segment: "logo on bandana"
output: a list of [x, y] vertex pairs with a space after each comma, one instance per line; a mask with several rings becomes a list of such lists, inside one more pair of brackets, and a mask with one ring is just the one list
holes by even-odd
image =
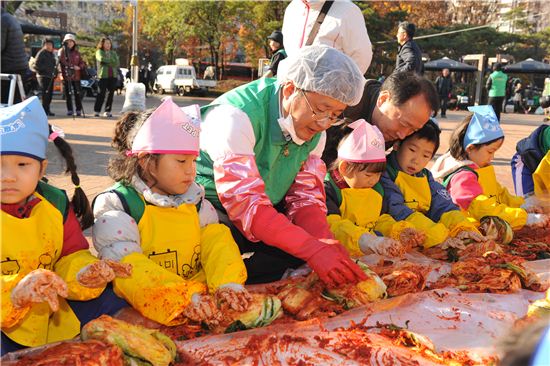
[[451, 200], [451, 196], [450, 195], [446, 189], [441, 189], [437, 191], [438, 194], [446, 200]]
[[25, 125], [21, 119], [18, 119], [13, 122], [6, 125], [0, 126], [0, 135], [4, 135], [17, 132], [18, 130], [25, 127]]
[[381, 140], [382, 139], [377, 138], [373, 138], [375, 139], [371, 140], [371, 146], [372, 146], [378, 149], [384, 149], [384, 146]]
[[196, 127], [192, 125], [192, 123], [187, 122], [181, 125], [182, 129], [184, 130], [192, 136], [194, 137], [198, 137], [199, 135], [199, 129]]

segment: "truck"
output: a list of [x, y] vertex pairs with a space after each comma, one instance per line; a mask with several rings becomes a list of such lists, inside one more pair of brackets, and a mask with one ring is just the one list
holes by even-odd
[[172, 93], [176, 93], [179, 95], [186, 95], [195, 92], [204, 96], [210, 88], [215, 88], [217, 84], [216, 80], [197, 79], [195, 67], [180, 59], [176, 59], [176, 65], [165, 65], [160, 67], [156, 73], [155, 88], [161, 95], [167, 92]]

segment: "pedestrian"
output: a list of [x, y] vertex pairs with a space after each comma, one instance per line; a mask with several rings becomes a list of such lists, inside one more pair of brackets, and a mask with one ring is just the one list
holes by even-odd
[[269, 46], [272, 52], [272, 57], [270, 63], [269, 70], [262, 76], [267, 77], [276, 77], [277, 73], [279, 62], [288, 57], [284, 48], [283, 39], [283, 35], [281, 31], [276, 30], [272, 32], [272, 34], [267, 37], [269, 41]]
[[55, 114], [51, 112], [50, 106], [52, 98], [54, 80], [57, 75], [57, 62], [53, 50], [53, 41], [47, 38], [43, 43], [43, 47], [37, 54], [35, 58], [34, 69], [37, 75], [38, 83], [41, 89], [42, 97], [42, 105], [45, 111], [48, 116], [55, 116]]
[[515, 85], [514, 90], [514, 94], [513, 98], [514, 104], [514, 113], [526, 113], [526, 110], [524, 102], [524, 93], [525, 91], [521, 82], [522, 81], [518, 81]]
[[81, 77], [81, 69], [84, 69], [86, 66], [78, 50], [78, 48], [75, 35], [68, 33], [64, 37], [62, 47], [59, 52], [59, 61], [61, 68], [66, 99], [67, 113], [68, 116], [73, 116], [75, 113], [72, 102], [73, 95], [76, 108], [76, 116], [82, 116], [82, 108], [81, 87], [80, 83]]
[[360, 8], [349, 0], [329, 1], [307, 0], [292, 0], [285, 10], [282, 30], [285, 42], [285, 49], [288, 56], [292, 56], [297, 53], [300, 48], [311, 45], [325, 45], [335, 48], [352, 58], [356, 63], [361, 73], [365, 74], [372, 60], [373, 54], [371, 42], [369, 38], [363, 14]]
[[[449, 69], [443, 69], [441, 75], [436, 78], [435, 85], [439, 95], [440, 101], [441, 114], [440, 114], [442, 118], [446, 118], [446, 114], [447, 106], [449, 100], [451, 96], [453, 85]], [[437, 111], [435, 114], [437, 115]]]
[[112, 42], [110, 38], [102, 37], [98, 44], [95, 56], [97, 64], [99, 83], [99, 91], [94, 106], [94, 116], [99, 118], [105, 97], [106, 92], [107, 94], [107, 99], [105, 105], [104, 117], [112, 117], [112, 104], [115, 91], [117, 84], [119, 61], [118, 55], [112, 48]]
[[245, 264], [248, 272], [248, 283], [263, 283], [279, 280], [288, 269], [296, 268], [307, 262], [323, 282], [330, 286], [339, 286], [364, 280], [366, 275], [350, 258], [344, 247], [334, 239], [327, 222], [323, 182], [326, 170], [320, 158], [325, 142], [325, 130], [331, 125], [342, 122], [339, 117], [347, 105], [353, 105], [359, 101], [365, 80], [352, 58], [335, 49], [321, 44], [300, 49], [294, 56], [289, 56], [284, 72], [280, 69], [277, 79], [262, 78], [227, 92], [202, 109], [201, 151], [197, 166], [197, 182], [205, 187], [207, 197], [217, 209], [222, 222], [230, 227], [242, 254], [246, 254]]
[[405, 21], [400, 23], [399, 23], [396, 37], [399, 45], [396, 60], [396, 66], [394, 72], [409, 71], [415, 72], [421, 75], [424, 75], [424, 68], [422, 60], [422, 52], [417, 43], [413, 40], [416, 30], [416, 26], [412, 23]]
[[[20, 24], [14, 16], [5, 10], [6, 1], [1, 1], [1, 63], [0, 72], [6, 74], [16, 74], [20, 75], [23, 82], [28, 69], [28, 57], [25, 51], [25, 46], [23, 38], [23, 33]], [[1, 80], [1, 104], [8, 104], [9, 100], [10, 80]], [[21, 97], [18, 86], [16, 87], [13, 104], [21, 102]]]
[[[382, 84], [375, 80], [366, 80], [361, 100], [357, 105], [346, 108], [343, 115], [352, 121], [362, 119], [377, 127], [382, 133], [385, 139], [386, 149], [390, 148], [395, 141], [403, 139], [422, 127], [433, 113], [439, 109], [439, 100], [437, 92], [432, 82], [423, 76], [416, 73], [406, 72], [397, 72], [389, 75]], [[337, 126], [327, 129], [327, 144], [322, 156], [324, 161], [329, 167], [337, 156], [337, 147], [342, 138], [349, 133], [350, 129], [344, 126]]]
[[488, 102], [493, 108], [499, 122], [500, 122], [500, 116], [502, 108], [503, 101], [505, 97], [506, 93], [506, 89], [508, 77], [502, 70], [502, 64], [497, 62], [493, 66], [493, 72], [489, 76], [486, 83], [486, 87], [488, 91]]
[[194, 182], [199, 144], [200, 123], [198, 105], [191, 105], [183, 110], [170, 99], [166, 98], [156, 110], [126, 113], [117, 123], [113, 140], [117, 153], [109, 162], [109, 174], [116, 181], [115, 185], [96, 197], [93, 208], [96, 219], [93, 228], [93, 241], [99, 257], [131, 264], [134, 270], [131, 278], [114, 282], [115, 291], [120, 294], [138, 311], [146, 317], [165, 325], [178, 325], [186, 322], [188, 318], [201, 322], [214, 323], [220, 320], [221, 314], [216, 304], [227, 302], [230, 308], [237, 311], [246, 310], [251, 299], [244, 285], [247, 274], [240, 252], [227, 227], [219, 223], [215, 209], [204, 197], [204, 189]]
[[145, 95], [147, 98], [147, 94], [151, 92], [149, 82], [150, 73], [148, 69], [145, 65], [141, 65], [140, 68], [138, 75], [138, 82], [144, 84], [145, 88]]
[[[48, 123], [47, 118], [37, 97], [32, 97], [16, 105], [0, 109], [0, 118], [5, 126], [16, 126], [7, 133], [2, 133], [1, 156], [1, 218], [0, 222], [2, 235], [2, 318], [1, 355], [26, 347], [38, 347], [49, 343], [72, 339], [80, 333], [81, 326], [103, 314], [113, 315], [128, 304], [114, 294], [110, 282], [116, 277], [129, 276], [131, 271], [127, 266], [101, 260], [90, 253], [89, 244], [81, 231], [93, 225], [93, 217], [88, 200], [81, 187], [71, 147]], [[64, 191], [42, 181], [48, 163], [46, 156], [48, 141], [52, 141], [66, 163], [74, 188], [74, 193], [71, 202]]]
[[473, 114], [468, 115], [452, 134], [449, 143], [449, 151], [438, 158], [431, 169], [436, 179], [442, 180], [452, 199], [461, 209], [478, 222], [486, 216], [496, 216], [507, 223], [514, 230], [518, 230], [525, 226], [531, 227], [544, 226], [550, 221], [548, 216], [535, 213], [523, 207], [524, 201], [523, 197], [512, 195], [498, 182], [493, 165], [494, 153], [503, 146], [504, 138], [504, 133], [491, 105], [468, 107]]

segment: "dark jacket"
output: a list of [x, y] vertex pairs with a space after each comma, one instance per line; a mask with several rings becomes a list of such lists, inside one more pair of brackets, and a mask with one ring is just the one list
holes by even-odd
[[414, 71], [422, 75], [424, 74], [424, 67], [422, 61], [422, 52], [420, 48], [414, 40], [408, 40], [406, 43], [398, 47], [398, 53], [396, 61], [396, 67], [394, 72], [403, 71]]
[[1, 64], [0, 71], [3, 73], [15, 73], [22, 74], [23, 71], [28, 69], [28, 57], [25, 52], [25, 48], [21, 26], [15, 17], [7, 12], [2, 7], [1, 12]]
[[452, 80], [450, 76], [445, 77], [441, 75], [436, 78], [435, 85], [437, 89], [439, 96], [447, 98], [453, 87]]
[[[347, 107], [343, 113], [345, 117], [354, 121], [362, 118], [372, 124], [372, 115], [375, 108], [378, 97], [380, 93], [381, 84], [378, 80], [370, 79], [365, 82], [363, 95], [359, 103], [354, 106]], [[326, 132], [327, 139], [325, 149], [323, 152], [322, 159], [328, 167], [337, 158], [337, 148], [340, 141], [353, 130], [344, 126], [336, 126], [334, 127], [330, 127]]]
[[279, 62], [287, 57], [286, 51], [285, 50], [281, 48], [276, 51], [272, 56], [269, 69], [272, 71], [274, 77], [277, 75], [278, 67]]
[[74, 81], [78, 81], [81, 80], [81, 74], [80, 70], [74, 70], [74, 66], [78, 66], [81, 70], [86, 67], [86, 65], [81, 56], [75, 45], [73, 49], [68, 51], [68, 57], [65, 56], [65, 47], [61, 47], [59, 54], [59, 60], [63, 77], [66, 80], [70, 79]]
[[56, 61], [54, 53], [46, 50], [47, 49], [41, 49], [37, 54], [35, 58], [34, 69], [38, 77], [39, 76], [52, 78], [56, 70]]
[[516, 152], [520, 155], [525, 166], [532, 174], [535, 171], [550, 147], [550, 125], [541, 125], [527, 137], [519, 141], [516, 146]]

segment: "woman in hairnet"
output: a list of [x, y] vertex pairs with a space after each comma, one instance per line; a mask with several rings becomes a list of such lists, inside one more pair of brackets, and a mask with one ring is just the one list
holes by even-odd
[[329, 287], [365, 280], [365, 275], [349, 257], [342, 245], [335, 240], [327, 223], [323, 183], [326, 167], [320, 158], [325, 144], [325, 130], [334, 125], [342, 123], [341, 114], [347, 106], [357, 104], [361, 98], [365, 80], [353, 60], [336, 49], [325, 46], [310, 46], [302, 49], [288, 61], [284, 68], [279, 69], [278, 79], [260, 79], [227, 92], [201, 110], [203, 120], [200, 145], [201, 150], [197, 165], [197, 182], [205, 187], [207, 197], [216, 207], [221, 220], [230, 227], [243, 256], [248, 272], [248, 283], [263, 283], [281, 279], [286, 270], [299, 267], [305, 261]]

